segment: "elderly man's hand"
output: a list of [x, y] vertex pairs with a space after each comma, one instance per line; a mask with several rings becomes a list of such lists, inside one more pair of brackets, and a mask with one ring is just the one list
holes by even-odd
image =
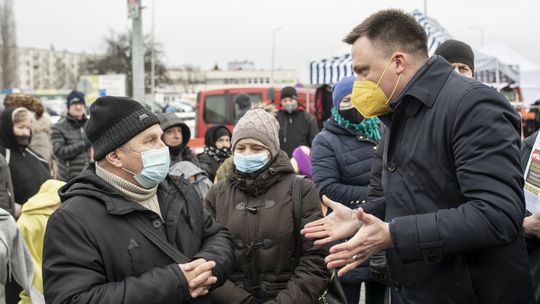
[[389, 229], [389, 224], [384, 222], [372, 215], [365, 213], [362, 209], [358, 209], [357, 214], [358, 219], [364, 223], [355, 235], [347, 242], [338, 244], [330, 248], [330, 255], [326, 257], [325, 261], [329, 269], [344, 267], [338, 271], [338, 276], [342, 276], [346, 273], [355, 268], [375, 253], [393, 246]]
[[215, 262], [211, 261], [207, 261], [201, 258], [185, 264], [179, 264], [180, 269], [184, 274], [189, 284], [189, 288], [190, 292], [192, 298], [196, 298], [199, 296], [206, 295], [209, 291], [213, 284], [217, 283], [217, 278], [212, 275], [212, 269], [216, 266]]
[[532, 236], [539, 238], [540, 238], [540, 211], [538, 211], [525, 218], [523, 222], [523, 227], [526, 234]]
[[325, 196], [323, 196], [323, 203], [334, 211], [326, 217], [312, 222], [305, 225], [304, 229], [301, 230], [301, 234], [305, 236], [308, 239], [318, 239], [313, 243], [316, 245], [323, 245], [352, 236], [360, 227], [361, 223], [358, 219], [355, 212], [351, 209], [337, 202], [332, 201]]

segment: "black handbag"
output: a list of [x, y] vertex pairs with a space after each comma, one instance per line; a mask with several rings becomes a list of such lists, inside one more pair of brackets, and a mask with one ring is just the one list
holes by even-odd
[[[305, 177], [303, 176], [295, 176], [293, 183], [293, 189], [292, 193], [293, 207], [294, 229], [295, 245], [294, 257], [297, 265], [302, 253], [302, 247], [300, 231], [301, 227], [301, 214], [302, 192], [302, 184]], [[348, 304], [342, 287], [336, 276], [336, 271], [333, 270], [327, 285], [319, 297], [318, 300], [320, 304]]]

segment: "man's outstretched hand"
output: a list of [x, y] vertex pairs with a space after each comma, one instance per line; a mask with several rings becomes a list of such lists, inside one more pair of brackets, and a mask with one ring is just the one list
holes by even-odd
[[393, 246], [389, 228], [389, 224], [382, 221], [378, 218], [372, 215], [365, 213], [362, 209], [358, 209], [356, 216], [363, 224], [353, 237], [346, 242], [335, 245], [330, 248], [330, 253], [325, 260], [329, 269], [333, 269], [343, 267], [338, 271], [338, 276], [342, 276], [357, 267], [374, 254]]
[[331, 200], [325, 196], [323, 196], [323, 203], [334, 211], [331, 214], [321, 219], [312, 222], [305, 225], [304, 229], [301, 230], [301, 234], [305, 236], [308, 239], [317, 239], [314, 243], [316, 245], [324, 245], [338, 240], [342, 240], [352, 236], [360, 228], [361, 223], [353, 210], [340, 203]]

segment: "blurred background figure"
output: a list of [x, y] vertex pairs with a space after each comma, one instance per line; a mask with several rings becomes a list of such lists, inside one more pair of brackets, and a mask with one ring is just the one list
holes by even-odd
[[216, 173], [219, 167], [231, 154], [230, 143], [231, 133], [227, 127], [221, 125], [217, 125], [206, 130], [205, 137], [205, 147], [203, 152], [197, 156], [201, 167], [207, 174], [212, 182], [215, 178]]
[[87, 163], [90, 159], [90, 143], [87, 138], [84, 129], [86, 123], [88, 119], [86, 115], [86, 107], [85, 96], [82, 92], [76, 91], [72, 91], [67, 97], [66, 104], [68, 112], [66, 116], [53, 126], [51, 133], [51, 139], [53, 147], [53, 154], [57, 162], [58, 168], [58, 179], [65, 181], [69, 181], [81, 173]]
[[474, 77], [474, 53], [471, 47], [467, 44], [461, 41], [450, 39], [442, 43], [435, 51], [435, 55], [439, 55], [443, 57], [450, 63], [451, 63], [457, 73], [470, 78]]
[[281, 108], [278, 112], [277, 117], [280, 126], [279, 135], [281, 149], [286, 152], [290, 158], [294, 149], [302, 145], [310, 147], [315, 136], [319, 132], [316, 120], [298, 106], [298, 95], [296, 89], [291, 86], [281, 88]]
[[6, 96], [4, 100], [4, 108], [13, 107], [23, 107], [27, 109], [35, 115], [35, 120], [32, 126], [32, 137], [29, 146], [30, 149], [38, 154], [50, 164], [52, 163], [52, 145], [50, 137], [52, 123], [51, 122], [49, 114], [45, 110], [45, 108], [40, 100], [32, 96], [19, 93], [14, 93]]
[[[28, 200], [23, 206], [21, 215], [17, 221], [17, 226], [26, 244], [33, 261], [34, 269], [33, 286], [43, 295], [42, 264], [42, 259], [43, 243], [47, 221], [50, 216], [60, 205], [60, 199], [58, 191], [66, 182], [51, 179], [46, 181], [40, 188], [39, 192]], [[21, 304], [33, 304], [27, 292], [23, 290], [20, 295], [21, 299]]]
[[169, 174], [175, 176], [182, 176], [192, 184], [197, 192], [201, 199], [201, 204], [204, 199], [208, 191], [212, 185], [211, 181], [208, 177], [205, 171], [200, 168], [196, 166], [192, 163], [187, 161], [181, 161], [170, 167]]
[[300, 146], [295, 149], [292, 154], [292, 158], [290, 160], [294, 170], [296, 174], [305, 176], [310, 179], [312, 179], [312, 174], [311, 153], [311, 149], [306, 146]]
[[34, 270], [32, 257], [29, 253], [24, 240], [16, 225], [14, 218], [6, 211], [0, 208], [0, 242], [3, 246], [0, 246], [0, 303], [12, 304], [19, 302], [18, 292], [20, 291], [16, 283], [24, 288], [30, 296], [31, 303], [36, 304], [45, 303], [43, 296], [32, 284], [34, 276]]
[[20, 209], [20, 205], [17, 205], [17, 211], [14, 198], [14, 192], [12, 180], [9, 165], [6, 160], [4, 156], [0, 153], [0, 207], [11, 214], [15, 218], [19, 217]]
[[241, 94], [236, 95], [233, 100], [233, 102], [235, 105], [235, 119], [236, 123], [250, 108], [251, 110], [252, 103], [249, 95], [241, 93]]
[[189, 161], [199, 167], [199, 162], [189, 147], [188, 144], [191, 138], [191, 132], [188, 126], [178, 117], [172, 113], [159, 113], [158, 116], [160, 121], [160, 125], [163, 131], [162, 140], [169, 148], [171, 160], [171, 166], [180, 161]]
[[14, 196], [16, 209], [20, 210], [20, 206], [24, 204], [29, 198], [38, 192], [41, 185], [48, 179], [52, 178], [48, 162], [28, 147], [31, 141], [33, 119], [33, 115], [25, 108], [20, 107], [18, 108], [8, 108], [4, 110], [0, 116], [0, 152], [5, 158], [9, 166], [11, 177], [13, 184]]

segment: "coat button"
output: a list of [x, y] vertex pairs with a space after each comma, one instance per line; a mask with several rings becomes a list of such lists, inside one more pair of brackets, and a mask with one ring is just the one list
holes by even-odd
[[396, 170], [397, 166], [395, 162], [390, 162], [388, 165], [388, 169], [390, 172], [394, 172]]
[[157, 229], [159, 229], [162, 225], [161, 221], [158, 219], [154, 219], [152, 223], [153, 227]]
[[399, 282], [395, 281], [393, 283], [393, 287], [394, 291], [399, 292], [401, 290], [401, 286]]

